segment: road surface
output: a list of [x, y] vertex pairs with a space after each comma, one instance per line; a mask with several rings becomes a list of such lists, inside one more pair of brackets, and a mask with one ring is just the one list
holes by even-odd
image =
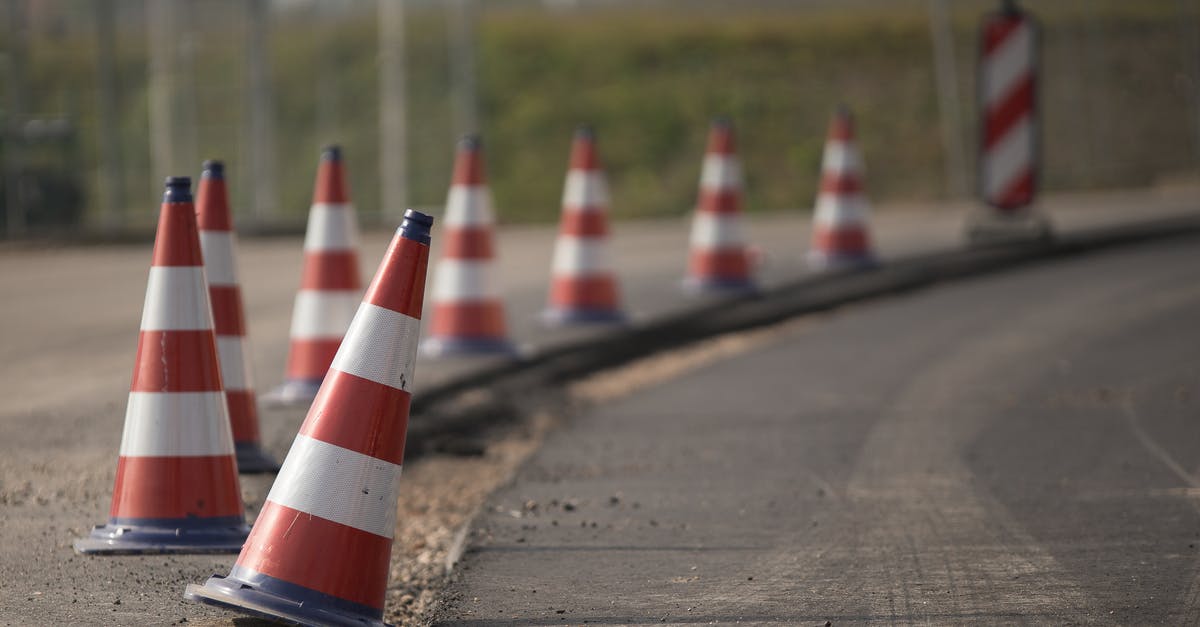
[[549, 438], [508, 487], [493, 495], [474, 533], [440, 618], [444, 624], [603, 624], [722, 623], [1011, 623], [1193, 624], [1200, 615], [1200, 238], [1187, 238], [1077, 258], [844, 309], [772, 340], [766, 348], [709, 366], [670, 382], [592, 409]]
[[[160, 624], [188, 617], [189, 621], [227, 619], [227, 614], [180, 602], [182, 586], [228, 570], [231, 558], [224, 556], [85, 558], [73, 555], [70, 542], [107, 516], [151, 250], [149, 243], [135, 246], [0, 249], [0, 328], [4, 329], [0, 349], [0, 529], [0, 607], [6, 608], [0, 622]], [[241, 245], [240, 266], [259, 391], [268, 390], [281, 380], [293, 295], [299, 280], [301, 251], [299, 238], [248, 240]], [[616, 224], [613, 244], [625, 300], [636, 317], [647, 318], [695, 305], [675, 290], [686, 256], [687, 223], [679, 219]], [[554, 230], [545, 226], [500, 229], [500, 267], [513, 337], [521, 342], [545, 347], [571, 336], [540, 330], [533, 321], [545, 298]], [[915, 208], [881, 211], [872, 228], [883, 258], [961, 246], [961, 207]], [[1062, 197], [1048, 200], [1060, 225], [1068, 229], [1173, 215], [1195, 210], [1194, 197], [1139, 194]], [[762, 278], [770, 286], [801, 276], [808, 229], [806, 217], [795, 212], [754, 218], [748, 234], [763, 253]], [[304, 408], [264, 411], [260, 418], [266, 447], [282, 459], [304, 415]], [[477, 362], [420, 362], [417, 367], [417, 390], [479, 366]], [[364, 276], [370, 277], [391, 233], [367, 233], [360, 249]], [[242, 488], [249, 518], [255, 517], [273, 477], [242, 477]]]

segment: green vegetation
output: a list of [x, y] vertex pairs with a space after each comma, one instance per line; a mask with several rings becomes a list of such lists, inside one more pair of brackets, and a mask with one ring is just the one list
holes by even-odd
[[[613, 210], [618, 217], [680, 214], [690, 209], [694, 198], [708, 118], [729, 113], [738, 125], [751, 211], [812, 206], [827, 115], [839, 101], [858, 114], [860, 140], [867, 160], [869, 193], [877, 200], [924, 200], [945, 195], [942, 149], [926, 3], [905, 1], [851, 9], [738, 12], [730, 10], [604, 10], [560, 12], [492, 7], [481, 14], [478, 68], [485, 143], [498, 211], [503, 221], [546, 221], [556, 217], [571, 131], [581, 121], [595, 125], [613, 187]], [[1164, 0], [1111, 2], [1054, 3], [1043, 12], [1046, 187], [1057, 189], [1148, 184], [1165, 173], [1197, 169], [1198, 146], [1195, 54], [1186, 3]], [[296, 217], [307, 207], [317, 151], [323, 142], [339, 141], [346, 146], [355, 200], [365, 215], [378, 208], [376, 27], [373, 12], [366, 10], [318, 22], [306, 15], [281, 15], [271, 40], [281, 212]], [[436, 206], [444, 200], [452, 156], [444, 17], [428, 7], [412, 11], [408, 19], [411, 203]], [[228, 27], [233, 0], [222, 0], [196, 24], [198, 156], [225, 156], [236, 173], [245, 142], [241, 33]], [[54, 38], [34, 38], [29, 75], [38, 113], [66, 113], [81, 121], [81, 160], [87, 165], [92, 200], [98, 185], [92, 34], [83, 27]], [[122, 131], [130, 204], [149, 217], [158, 182], [149, 180], [144, 30], [129, 26], [121, 41]], [[982, 11], [993, 2], [952, 2], [964, 135], [973, 153], [975, 29]], [[243, 193], [248, 181], [234, 177], [234, 194]]]

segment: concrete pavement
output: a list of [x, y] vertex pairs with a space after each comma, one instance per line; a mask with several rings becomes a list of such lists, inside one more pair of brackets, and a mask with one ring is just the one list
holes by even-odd
[[440, 618], [446, 624], [824, 623], [1028, 623], [1189, 624], [1200, 620], [1200, 389], [1200, 330], [1200, 239], [1183, 238], [1040, 266], [844, 310], [775, 340], [766, 348], [587, 411], [551, 437], [509, 486], [494, 495], [480, 520]]

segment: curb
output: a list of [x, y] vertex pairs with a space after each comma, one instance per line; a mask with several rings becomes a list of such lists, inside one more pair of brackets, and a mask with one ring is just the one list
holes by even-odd
[[[548, 348], [514, 362], [492, 366], [417, 394], [413, 399], [406, 457], [437, 449], [438, 443], [457, 438], [480, 438], [488, 428], [520, 419], [519, 402], [539, 391], [658, 352], [719, 335], [769, 325], [791, 317], [833, 309], [843, 305], [1011, 269], [1036, 262], [1080, 255], [1115, 247], [1200, 233], [1200, 215], [1196, 214], [1118, 226], [1097, 228], [1059, 235], [1053, 239], [1031, 243], [959, 249], [906, 257], [873, 268], [808, 276], [757, 294], [726, 299], [683, 312], [658, 318], [631, 328]], [[445, 409], [449, 402], [472, 390], [490, 392], [489, 400], [465, 410]]]

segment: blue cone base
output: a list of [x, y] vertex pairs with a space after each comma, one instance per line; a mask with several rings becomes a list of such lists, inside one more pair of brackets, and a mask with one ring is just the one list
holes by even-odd
[[816, 251], [810, 251], [808, 255], [808, 263], [813, 269], [823, 271], [830, 271], [864, 269], [876, 267], [880, 264], [875, 257], [869, 253], [861, 254], [832, 254]]
[[728, 279], [717, 277], [702, 278], [689, 276], [683, 280], [682, 285], [684, 291], [690, 294], [709, 294], [740, 295], [757, 293], [760, 289], [753, 281], [746, 279]]
[[382, 613], [376, 610], [348, 602], [299, 586], [261, 575], [255, 575], [256, 582], [246, 581], [232, 575], [225, 577], [214, 575], [203, 585], [189, 584], [184, 593], [185, 599], [219, 607], [274, 621], [286, 621], [303, 625], [328, 625], [383, 626]]
[[279, 406], [303, 406], [311, 404], [320, 388], [322, 380], [308, 380], [298, 379], [296, 380], [288, 380], [270, 392], [264, 399], [269, 404]]
[[274, 459], [265, 452], [259, 443], [253, 442], [236, 442], [235, 446], [237, 466], [240, 474], [270, 473], [279, 471], [280, 466]]
[[428, 338], [420, 343], [420, 353], [431, 358], [445, 357], [488, 356], [507, 356], [514, 357], [518, 354], [516, 348], [512, 343], [505, 339], [457, 338]]
[[217, 553], [235, 553], [240, 551], [251, 529], [240, 516], [215, 519], [150, 520], [130, 524], [115, 520], [108, 524], [95, 526], [90, 535], [74, 542], [75, 551], [86, 554], [151, 554], [174, 553], [194, 554]]
[[548, 308], [541, 313], [540, 318], [543, 323], [550, 326], [558, 326], [604, 324], [622, 324], [626, 322], [626, 316], [618, 310], [573, 308]]

